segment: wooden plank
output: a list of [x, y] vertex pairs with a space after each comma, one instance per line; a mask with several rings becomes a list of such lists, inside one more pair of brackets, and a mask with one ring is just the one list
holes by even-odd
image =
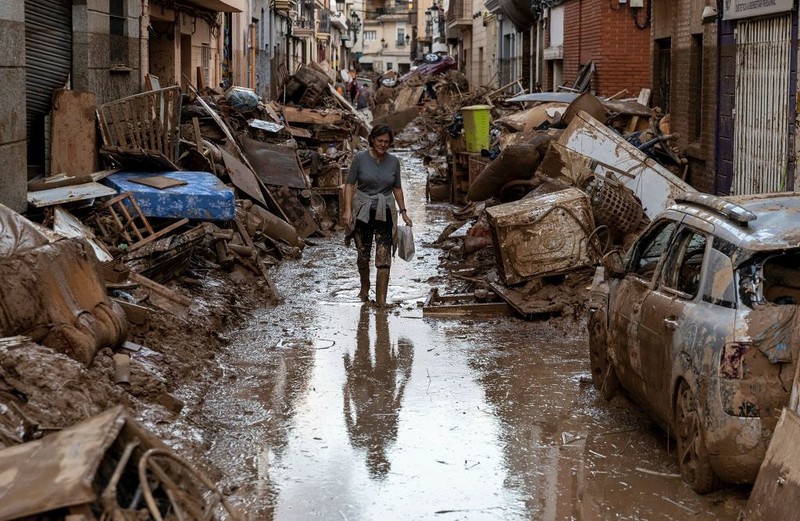
[[283, 113], [286, 120], [291, 123], [313, 124], [324, 125], [336, 125], [343, 122], [342, 114], [339, 112], [329, 112], [325, 113], [310, 109], [301, 109], [287, 106], [283, 108]]
[[153, 177], [139, 178], [131, 178], [130, 181], [134, 183], [140, 184], [162, 190], [177, 186], [187, 185], [188, 183], [185, 181], [164, 176], [151, 176]]
[[96, 127], [95, 122], [96, 98], [94, 93], [59, 89], [54, 92], [51, 125], [51, 173], [65, 173], [71, 176], [75, 176], [94, 171], [97, 167]]
[[[129, 251], [133, 251], [145, 245], [165, 236], [189, 222], [189, 218], [184, 218], [160, 230], [130, 246]], [[149, 229], [149, 223], [145, 222]]]
[[[651, 93], [651, 89], [643, 88], [640, 93], [637, 99], [638, 103], [645, 106], [649, 106], [649, 104]], [[630, 133], [636, 130], [638, 124], [639, 116], [633, 116], [629, 122], [628, 126], [626, 128], [626, 132]]]
[[263, 195], [257, 178], [254, 172], [225, 149], [221, 147], [218, 148], [221, 154], [226, 167], [233, 183], [236, 187], [249, 196], [259, 202], [265, 207], [267, 207], [266, 201]]
[[27, 197], [28, 203], [38, 208], [84, 200], [109, 196], [116, 195], [116, 190], [98, 183], [93, 182], [84, 184], [51, 189], [35, 192], [28, 192]]
[[199, 119], [198, 117], [192, 117], [192, 123], [194, 132], [195, 144], [196, 148], [202, 153], [204, 149], [202, 139], [202, 135], [200, 130]]
[[64, 177], [58, 176], [58, 179], [48, 178], [44, 181], [39, 181], [28, 183], [28, 191], [32, 192], [67, 186], [78, 185], [94, 181], [91, 175], [81, 175], [73, 177], [66, 176]]
[[158, 283], [144, 276], [134, 272], [131, 272], [128, 277], [130, 281], [135, 283], [148, 292], [150, 303], [154, 306], [170, 313], [176, 316], [183, 318], [187, 316], [192, 303], [191, 299], [181, 295]]
[[124, 300], [116, 298], [111, 299], [118, 304], [124, 311], [129, 322], [138, 325], [144, 325], [150, 320], [150, 309], [144, 306], [128, 302]]

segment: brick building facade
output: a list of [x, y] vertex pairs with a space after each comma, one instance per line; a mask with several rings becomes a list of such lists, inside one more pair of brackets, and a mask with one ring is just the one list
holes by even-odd
[[717, 25], [713, 23], [702, 24], [703, 1], [695, 0], [673, 0], [654, 3], [652, 18], [653, 50], [653, 87], [652, 106], [657, 107], [670, 114], [670, 132], [679, 134], [676, 143], [686, 155], [688, 162], [686, 181], [702, 192], [715, 193], [715, 147], [717, 103]]
[[[566, 85], [572, 85], [580, 74], [581, 67], [594, 61], [596, 71], [592, 80], [591, 90], [598, 95], [611, 95], [625, 89], [634, 96], [643, 88], [650, 88], [651, 82], [650, 37], [649, 20], [644, 9], [632, 9], [625, 4], [596, 0], [568, 0], [564, 5], [563, 80]], [[545, 84], [549, 84], [550, 78], [545, 78]]]

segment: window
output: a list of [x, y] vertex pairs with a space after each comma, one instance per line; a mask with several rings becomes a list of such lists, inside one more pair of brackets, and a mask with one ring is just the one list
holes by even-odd
[[201, 63], [205, 84], [208, 85], [210, 84], [210, 72], [211, 50], [209, 44], [202, 44], [201, 49]]
[[364, 41], [375, 41], [377, 36], [377, 31], [373, 30], [367, 30], [369, 31], [364, 31], [363, 35]]
[[717, 249], [717, 240], [715, 240], [711, 249], [710, 248], [707, 263], [707, 272], [702, 293], [704, 301], [724, 307], [732, 308], [736, 308], [736, 295], [734, 273], [732, 262], [729, 256]]
[[392, 70], [394, 65], [392, 62], [387, 62], [386, 67], [387, 71], [390, 70]]
[[396, 46], [401, 47], [401, 46], [405, 46], [405, 28], [397, 28], [397, 31]]
[[700, 286], [702, 269], [704, 262], [707, 240], [705, 235], [686, 228], [680, 234], [665, 263], [663, 273], [663, 286], [675, 290], [691, 298], [696, 296]]
[[127, 40], [125, 32], [126, 22], [125, 0], [109, 0], [109, 58], [111, 66], [119, 65], [123, 65], [128, 62], [127, 51]]
[[670, 243], [671, 238], [676, 226], [675, 221], [665, 221], [659, 226], [653, 229], [637, 243], [630, 263], [631, 271], [640, 277], [650, 280], [653, 276], [659, 261]]

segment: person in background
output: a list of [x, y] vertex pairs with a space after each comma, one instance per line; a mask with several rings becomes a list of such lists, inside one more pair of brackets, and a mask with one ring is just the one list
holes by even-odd
[[354, 78], [350, 83], [349, 82], [348, 89], [349, 99], [351, 103], [355, 103], [355, 100], [358, 93], [358, 85]]
[[357, 110], [361, 110], [370, 109], [372, 105], [373, 96], [369, 86], [364, 82], [358, 89], [355, 101]]
[[375, 245], [375, 265], [377, 272], [375, 293], [377, 306], [385, 308], [393, 246], [396, 241], [396, 228], [399, 214], [407, 226], [412, 226], [412, 221], [407, 213], [401, 181], [401, 168], [399, 159], [388, 151], [394, 141], [394, 133], [388, 125], [378, 125], [373, 128], [368, 137], [369, 149], [354, 154], [345, 186], [343, 216], [347, 231], [346, 244], [353, 237], [357, 251], [357, 265], [361, 283], [359, 298], [364, 302], [368, 302], [370, 285], [370, 263], [373, 241]]

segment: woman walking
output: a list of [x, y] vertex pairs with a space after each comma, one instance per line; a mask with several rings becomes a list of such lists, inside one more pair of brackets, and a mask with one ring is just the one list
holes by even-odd
[[393, 145], [394, 133], [388, 125], [378, 125], [372, 129], [368, 137], [369, 149], [355, 154], [346, 180], [343, 212], [348, 238], [352, 237], [355, 241], [357, 252], [357, 263], [361, 284], [359, 296], [362, 301], [367, 302], [370, 285], [369, 268], [373, 241], [375, 245], [375, 265], [377, 270], [376, 289], [376, 302], [379, 307], [386, 307], [386, 301], [393, 245], [396, 239], [397, 216], [399, 212], [407, 226], [412, 226], [412, 222], [407, 213], [401, 182], [400, 159], [387, 151]]

